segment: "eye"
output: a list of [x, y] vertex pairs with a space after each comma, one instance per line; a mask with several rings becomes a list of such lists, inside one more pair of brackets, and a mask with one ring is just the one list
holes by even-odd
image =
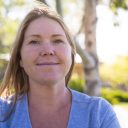
[[52, 42], [59, 44], [59, 43], [63, 43], [65, 42], [61, 39], [57, 39]]
[[31, 44], [39, 44], [41, 42], [36, 40], [32, 40], [28, 43]]

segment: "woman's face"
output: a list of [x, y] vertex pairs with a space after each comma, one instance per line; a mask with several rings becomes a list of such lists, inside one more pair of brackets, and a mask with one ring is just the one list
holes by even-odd
[[31, 22], [28, 27], [25, 33], [24, 38], [23, 44], [21, 50], [21, 59], [20, 64], [22, 68], [24, 68], [25, 71], [28, 76], [30, 85], [33, 84], [38, 85], [36, 84], [43, 85], [53, 85], [61, 82], [65, 83], [65, 77], [67, 74], [71, 66], [72, 61], [71, 58], [71, 48], [67, 39], [64, 31], [60, 25], [59, 24], [59, 23], [49, 18], [43, 17], [41, 17]]

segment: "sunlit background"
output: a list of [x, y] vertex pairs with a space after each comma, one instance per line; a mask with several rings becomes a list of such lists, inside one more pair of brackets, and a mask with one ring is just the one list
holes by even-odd
[[[100, 76], [104, 86], [108, 88], [102, 88], [102, 94], [101, 96], [105, 98], [112, 103], [120, 118], [120, 121], [123, 127], [121, 128], [128, 128], [128, 124], [126, 120], [128, 120], [128, 11], [120, 8], [117, 10], [118, 14], [116, 16], [108, 6], [109, 0], [104, 0], [104, 3], [98, 4], [96, 9], [97, 11], [97, 19], [98, 17], [97, 24], [96, 34], [97, 48], [97, 52], [99, 59], [100, 64], [99, 67]], [[10, 2], [14, 2], [16, 0], [1, 0], [0, 3], [0, 60], [0, 79], [2, 80], [3, 76], [10, 54], [10, 50], [14, 40], [16, 32], [20, 23], [26, 14], [33, 5], [31, 0], [26, 0], [22, 6], [13, 6], [13, 8], [7, 9]], [[74, 35], [78, 32], [81, 22], [83, 14], [84, 4], [84, 0], [62, 0], [63, 6], [63, 17], [68, 27], [70, 28], [72, 35]], [[73, 78], [70, 83], [72, 87], [77, 90], [81, 91], [84, 84], [84, 78], [82, 66], [82, 61], [79, 55], [77, 55], [76, 58], [77, 65], [74, 73]], [[79, 35], [79, 41], [81, 46], [84, 47], [84, 34]], [[47, 0], [48, 4], [55, 9], [55, 0]], [[2, 2], [5, 3], [2, 6]], [[22, 0], [20, 0], [22, 4]]]
[[[128, 40], [127, 36], [128, 30], [128, 11], [121, 9], [118, 10], [118, 16], [115, 15], [106, 4], [99, 4], [97, 7], [97, 15], [98, 19], [97, 24], [97, 38], [96, 36], [97, 42], [97, 51], [99, 59], [102, 62], [110, 64], [114, 62], [117, 57], [122, 56], [127, 56], [128, 54]], [[63, 7], [66, 11], [64, 14], [64, 19], [73, 34], [75, 34], [78, 30], [80, 26], [81, 19], [83, 12], [82, 13], [83, 5], [82, 6], [83, 1], [78, 4], [76, 4], [79, 2], [76, 0], [77, 2], [71, 2], [71, 1], [63, 3], [64, 4]], [[22, 7], [15, 7], [8, 12], [8, 16], [12, 19], [16, 20], [17, 18], [21, 21], [24, 17], [26, 13], [30, 9], [32, 5], [30, 0], [26, 0], [26, 2], [27, 4]], [[55, 8], [55, 2], [53, 1], [47, 0], [48, 4], [54, 8]], [[77, 62], [81, 62], [81, 60], [77, 55]], [[5, 0], [6, 3], [10, 2], [8, 1], [10, 0]], [[83, 37], [82, 34], [81, 37]], [[2, 9], [1, 12], [2, 14]]]

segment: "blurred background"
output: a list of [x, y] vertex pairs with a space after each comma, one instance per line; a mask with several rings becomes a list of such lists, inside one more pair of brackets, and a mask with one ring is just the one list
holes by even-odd
[[[103, 97], [109, 101], [113, 106], [119, 118], [122, 128], [128, 128], [128, 122], [127, 124], [128, 116], [128, 35], [127, 37], [128, 29], [128, 0], [51, 0], [37, 0], [44, 3], [51, 7], [59, 13], [62, 17], [69, 28], [71, 33], [73, 36], [76, 47], [77, 52], [75, 60], [76, 62], [72, 77], [69, 83], [69, 87], [92, 96], [99, 96]], [[0, 0], [0, 83], [4, 75], [5, 70], [10, 57], [10, 53], [17, 30], [22, 20], [28, 11], [34, 6], [35, 2], [31, 0]]]

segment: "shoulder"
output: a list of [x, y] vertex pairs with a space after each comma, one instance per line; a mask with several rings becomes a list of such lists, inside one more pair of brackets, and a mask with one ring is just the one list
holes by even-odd
[[11, 102], [9, 99], [4, 99], [0, 97], [0, 127], [5, 128], [9, 127], [6, 125], [8, 124], [4, 125], [6, 124], [2, 122], [6, 122], [4, 121], [7, 114], [8, 113], [12, 103]]
[[[14, 104], [14, 95], [11, 96], [7, 98], [1, 98], [0, 96], [0, 113], [6, 112], [11, 109], [11, 108]], [[25, 95], [21, 95], [20, 97], [19, 95], [16, 101], [15, 107], [17, 107], [17, 106], [22, 104], [22, 101], [23, 103], [25, 99]]]
[[107, 111], [112, 109], [112, 107], [110, 103], [108, 101], [101, 97], [91, 96], [89, 96], [83, 93], [81, 93], [77, 91], [71, 90], [72, 94], [72, 98], [73, 102], [80, 104], [83, 104], [89, 106], [89, 107], [94, 109], [98, 109], [102, 112], [100, 113], [104, 113], [104, 111]]
[[9, 97], [8, 99], [4, 99], [0, 98], [0, 128], [2, 127], [3, 128], [9, 128], [11, 125], [11, 128], [15, 126], [19, 127], [17, 126], [20, 125], [22, 119], [23, 120], [25, 119], [24, 115], [26, 114], [25, 107], [26, 104], [24, 103], [25, 101], [25, 96], [19, 96], [17, 100], [16, 99], [16, 103], [14, 103], [14, 96]]
[[0, 110], [2, 110], [6, 109], [12, 104], [12, 100], [10, 98], [6, 99], [0, 97]]
[[[0, 118], [4, 117], [1, 115], [5, 115], [5, 113], [9, 113], [11, 110], [12, 108], [13, 110], [14, 104], [14, 95], [11, 96], [7, 97], [9, 98], [1, 98], [0, 96]], [[22, 100], [19, 99], [23, 99], [19, 97], [18, 98], [15, 104], [15, 110], [17, 106]]]
[[0, 97], [0, 120], [3, 116], [2, 115], [8, 111], [12, 104], [12, 103], [11, 99], [7, 98], [9, 99], [4, 99]]
[[119, 126], [118, 121], [118, 120], [112, 106], [108, 101], [101, 97], [89, 96], [83, 93], [78, 92], [73, 90], [71, 90], [72, 94], [72, 99], [75, 105], [75, 107], [81, 107], [86, 114], [87, 114], [94, 119], [96, 119], [99, 126], [103, 126], [103, 128], [105, 124], [105, 128], [106, 128], [107, 124], [109, 126], [107, 127], [112, 126]]
[[71, 90], [72, 94], [72, 96], [73, 100], [80, 103], [83, 102], [83, 103], [96, 104], [103, 105], [108, 104], [111, 105], [107, 102], [109, 101], [107, 101], [101, 97], [91, 96], [86, 95], [88, 94], [83, 93], [73, 90]]

